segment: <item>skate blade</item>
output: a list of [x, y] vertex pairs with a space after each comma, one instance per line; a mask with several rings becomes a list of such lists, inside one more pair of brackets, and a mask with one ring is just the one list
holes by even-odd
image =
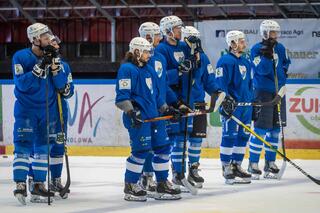
[[275, 174], [267, 172], [263, 174], [265, 175], [263, 177], [266, 179], [270, 179], [274, 180], [278, 179], [278, 174], [280, 173], [276, 174]]
[[156, 193], [156, 192], [151, 191], [147, 191], [147, 198], [154, 198]]
[[[44, 197], [37, 195], [31, 195], [30, 202], [35, 203], [47, 203], [48, 201], [48, 197]], [[50, 202], [53, 202], [53, 197], [50, 197]]]
[[157, 200], [177, 200], [181, 199], [181, 195], [179, 194], [174, 195], [165, 193], [156, 193], [154, 199]]
[[190, 193], [190, 192], [187, 188], [182, 185], [180, 185], [173, 183], [173, 186], [178, 189], [180, 189], [181, 193]]
[[129, 194], [125, 194], [124, 199], [127, 201], [143, 202], [147, 201], [147, 197], [145, 196], [136, 196]]
[[26, 197], [24, 195], [20, 194], [16, 194], [15, 196], [19, 202], [20, 203], [23, 205], [26, 205]]
[[251, 182], [251, 178], [250, 180], [248, 179], [227, 179], [226, 178], [225, 183], [229, 185], [242, 184], [250, 184]]

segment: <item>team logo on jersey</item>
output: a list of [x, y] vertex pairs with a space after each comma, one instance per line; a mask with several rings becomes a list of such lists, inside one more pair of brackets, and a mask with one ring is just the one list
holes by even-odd
[[221, 67], [217, 67], [219, 68], [216, 68], [215, 72], [215, 76], [216, 78], [223, 77], [223, 68]]
[[260, 64], [261, 60], [260, 56], [256, 56], [253, 61], [254, 65], [257, 66]]
[[241, 74], [243, 81], [246, 77], [246, 73], [247, 71], [245, 66], [241, 65], [239, 65], [239, 70]]
[[69, 72], [68, 76], [67, 80], [68, 78], [68, 83], [71, 83], [73, 81], [72, 76], [71, 72], [70, 74]]
[[208, 74], [213, 74], [214, 73], [214, 69], [212, 65], [210, 64], [207, 65], [207, 70]]
[[151, 93], [152, 95], [153, 93], [152, 79], [150, 78], [146, 78], [145, 80], [148, 87]]
[[180, 63], [184, 60], [184, 53], [182, 52], [174, 52], [174, 57], [177, 62]]
[[21, 64], [16, 64], [14, 65], [15, 75], [20, 75], [24, 73], [23, 68]]
[[162, 76], [163, 70], [162, 63], [159, 61], [155, 61], [155, 70], [159, 78]]
[[125, 89], [131, 89], [131, 79], [120, 79], [119, 82], [119, 88], [120, 90]]

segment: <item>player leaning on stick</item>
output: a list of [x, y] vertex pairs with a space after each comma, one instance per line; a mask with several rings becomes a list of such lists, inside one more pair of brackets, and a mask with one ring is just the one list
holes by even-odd
[[[31, 202], [42, 202], [46, 197], [53, 196], [53, 193], [49, 193], [45, 187], [44, 183], [46, 179], [48, 164], [48, 149], [47, 138], [48, 136], [51, 144], [55, 142], [56, 132], [58, 120], [56, 90], [64, 88], [67, 78], [61, 70], [60, 63], [55, 53], [55, 49], [50, 45], [50, 37], [52, 34], [48, 26], [40, 23], [31, 24], [27, 29], [27, 35], [33, 47], [21, 50], [15, 53], [12, 59], [15, 88], [14, 92], [16, 99], [14, 110], [14, 116], [15, 120], [14, 127], [14, 150], [13, 177], [17, 187], [14, 191], [15, 196], [22, 204], [26, 204], [25, 198], [27, 197], [26, 180], [30, 164], [29, 160], [30, 154], [33, 154], [31, 165], [32, 165], [34, 180], [34, 186], [31, 192]], [[47, 127], [46, 110], [46, 100], [48, 97], [49, 119], [49, 127]], [[47, 135], [47, 128], [49, 128], [49, 135]], [[45, 87], [48, 83], [48, 88]]]
[[[200, 42], [200, 33], [195, 27], [191, 26], [187, 26], [182, 29], [182, 42], [189, 38], [193, 37], [192, 39], [199, 41], [197, 53], [199, 59], [198, 66], [197, 70], [194, 71], [194, 82], [192, 86], [192, 95], [195, 102], [195, 109], [198, 110], [202, 110], [202, 111], [206, 109], [205, 102], [205, 92], [212, 96], [217, 96], [217, 87], [216, 89], [214, 70], [207, 56], [203, 51]], [[198, 174], [199, 169], [200, 163], [199, 164], [201, 150], [202, 138], [206, 138], [207, 118], [207, 114], [202, 115], [196, 116], [193, 119], [193, 130], [190, 135], [189, 141], [188, 154], [188, 165], [189, 169], [188, 180], [194, 183], [197, 188], [202, 188], [205, 179]]]
[[146, 201], [147, 192], [142, 188], [138, 182], [142, 172], [145, 161], [151, 150], [154, 154], [152, 163], [157, 181], [157, 185], [155, 199], [160, 199], [173, 200], [180, 199], [180, 190], [173, 188], [172, 184], [168, 181], [169, 161], [171, 150], [170, 142], [165, 130], [165, 126], [158, 122], [143, 122], [143, 120], [158, 117], [160, 113], [170, 114], [170, 110], [163, 99], [161, 95], [158, 81], [158, 77], [153, 67], [148, 64], [151, 55], [152, 45], [146, 39], [139, 37], [134, 37], [129, 44], [129, 51], [126, 55], [126, 62], [121, 65], [118, 72], [116, 88], [116, 106], [123, 111], [123, 121], [124, 125], [128, 131], [130, 139], [131, 154], [127, 159], [125, 177], [124, 199], [128, 201]]
[[[285, 47], [277, 41], [280, 31], [280, 27], [278, 23], [272, 20], [264, 20], [260, 26], [260, 33], [262, 37], [262, 41], [254, 45], [251, 50], [251, 59], [253, 66], [254, 76], [253, 80], [255, 93], [255, 102], [266, 102], [272, 100], [281, 87], [285, 86], [288, 69], [291, 60], [287, 57]], [[255, 109], [253, 114], [254, 124], [254, 131], [275, 147], [278, 148], [278, 141], [280, 130], [277, 106], [263, 106], [263, 107]], [[256, 180], [262, 173], [258, 166], [261, 151], [263, 147], [262, 142], [255, 137], [252, 137], [250, 141], [250, 161], [248, 171], [252, 173], [255, 177]], [[273, 151], [265, 145], [265, 165], [264, 170], [266, 178], [275, 178], [279, 172], [279, 170], [275, 163], [276, 157], [276, 152]], [[281, 113], [282, 126], [286, 126], [286, 107], [285, 98], [282, 98], [281, 105], [280, 113]], [[276, 72], [274, 72], [274, 68], [276, 68]]]
[[[227, 184], [242, 183], [251, 183], [251, 175], [247, 173], [242, 169], [241, 164], [243, 160], [247, 143], [250, 135], [244, 128], [238, 125], [235, 121], [230, 118], [233, 115], [242, 121], [246, 125], [250, 126], [252, 115], [252, 107], [241, 107], [235, 108], [235, 102], [252, 102], [253, 96], [251, 62], [242, 55], [246, 47], [246, 42], [244, 33], [240, 31], [229, 31], [226, 36], [226, 42], [229, 48], [229, 52], [220, 58], [217, 63], [215, 75], [218, 89], [226, 93], [227, 96], [220, 109], [220, 113], [222, 114], [222, 122], [223, 126], [222, 135], [222, 139], [220, 149], [220, 158], [222, 163], [223, 175]], [[236, 180], [237, 176], [241, 180]]]
[[[63, 158], [65, 150], [64, 143], [62, 135], [60, 121], [57, 126], [57, 135], [56, 140], [52, 147], [50, 154], [50, 169], [51, 175], [50, 190], [53, 192], [60, 192], [63, 188], [61, 181], [61, 177], [63, 166]], [[67, 62], [61, 60], [61, 56], [59, 52], [61, 40], [56, 36], [50, 34], [50, 44], [57, 50], [57, 55], [60, 59], [61, 65], [61, 71], [65, 73], [67, 80], [65, 87], [57, 91], [61, 94], [62, 98], [62, 108], [64, 123], [67, 124], [68, 118], [68, 108], [66, 99], [70, 98], [74, 93], [74, 88], [71, 71], [70, 67]], [[28, 174], [29, 178], [28, 182], [29, 186], [29, 191], [32, 192], [34, 184], [33, 175], [33, 170], [31, 166]], [[64, 132], [66, 138], [67, 136], [67, 125], [64, 125]], [[62, 198], [65, 199], [69, 196], [67, 192]]]

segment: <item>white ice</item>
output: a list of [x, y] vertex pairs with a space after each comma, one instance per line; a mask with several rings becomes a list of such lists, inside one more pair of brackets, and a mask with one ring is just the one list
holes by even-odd
[[[150, 212], [155, 213], [159, 212], [164, 213], [190, 213], [194, 212], [201, 213], [225, 213], [229, 212], [236, 213], [316, 213], [320, 213], [320, 186], [313, 183], [292, 166], [288, 165], [282, 180], [263, 180], [255, 181], [249, 185], [225, 185], [221, 173], [220, 162], [216, 159], [201, 159], [201, 173], [204, 177], [206, 182], [203, 188], [196, 197], [189, 194], [182, 194], [183, 198], [178, 201], [157, 201], [150, 199], [145, 203], [128, 202], [123, 200], [123, 178], [125, 158], [121, 157], [70, 157], [71, 173], [72, 178], [71, 193], [67, 200], [55, 200], [50, 207], [46, 204], [33, 204], [28, 201], [27, 206], [22, 206], [17, 202], [13, 196], [14, 184], [12, 181], [12, 167], [11, 169], [12, 155], [7, 158], [0, 157], [0, 213], [15, 212], [29, 212], [33, 213], [40, 212], [56, 212], [60, 213], [65, 212], [79, 212], [83, 213], [92, 212], [126, 212], [130, 213], [141, 212], [145, 213]], [[320, 161], [312, 160], [293, 160], [300, 166], [315, 177], [320, 178]], [[248, 161], [244, 161], [245, 169]]]

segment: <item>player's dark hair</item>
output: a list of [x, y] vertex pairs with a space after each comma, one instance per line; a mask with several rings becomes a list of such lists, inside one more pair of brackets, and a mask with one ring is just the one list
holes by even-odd
[[124, 61], [127, 62], [133, 63], [134, 64], [138, 66], [139, 66], [139, 64], [138, 60], [137, 55], [133, 54], [134, 53], [127, 51], [129, 52], [126, 52]]

